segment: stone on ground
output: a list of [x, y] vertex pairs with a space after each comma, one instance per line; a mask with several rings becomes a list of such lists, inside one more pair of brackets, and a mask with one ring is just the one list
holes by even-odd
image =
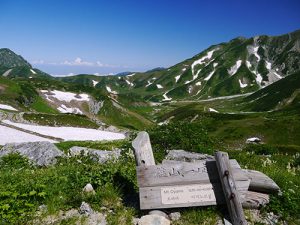
[[23, 156], [29, 159], [29, 161], [30, 161], [39, 166], [46, 166], [54, 164], [57, 162], [57, 157], [61, 157], [65, 154], [57, 148], [53, 143], [47, 142], [27, 142], [25, 143], [12, 143], [4, 145], [1, 151], [0, 152], [0, 157], [13, 153], [18, 153]]

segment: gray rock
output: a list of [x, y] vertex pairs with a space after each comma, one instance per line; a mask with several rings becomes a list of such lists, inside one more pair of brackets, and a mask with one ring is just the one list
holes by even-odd
[[76, 156], [87, 156], [89, 152], [89, 149], [84, 147], [73, 146], [75, 147], [71, 147], [69, 150], [69, 156], [73, 157]]
[[198, 160], [214, 159], [214, 157], [206, 154], [199, 153], [189, 152], [182, 150], [168, 150], [168, 155], [167, 153], [166, 159], [169, 160], [183, 161], [192, 162]]
[[57, 157], [61, 157], [65, 154], [57, 148], [53, 143], [47, 142], [27, 142], [25, 143], [12, 143], [4, 145], [1, 151], [0, 152], [0, 157], [13, 153], [18, 153], [23, 156], [29, 159], [30, 161], [39, 166], [46, 166], [54, 164], [57, 162]]
[[109, 160], [118, 159], [121, 155], [121, 151], [120, 149], [116, 149], [111, 151], [103, 150], [90, 149], [90, 148], [74, 146], [75, 147], [70, 148], [69, 150], [69, 154], [71, 157], [74, 156], [81, 155], [88, 156], [88, 155], [100, 163], [104, 163], [108, 161]]
[[95, 191], [93, 187], [89, 182], [83, 189], [83, 191], [84, 193], [95, 194]]
[[104, 163], [108, 161], [109, 160], [117, 160], [121, 155], [121, 151], [120, 149], [116, 149], [111, 151], [101, 150], [96, 150], [92, 152], [91, 153], [91, 154], [94, 158], [95, 159], [100, 163]]
[[89, 105], [89, 109], [90, 113], [95, 114], [93, 115], [97, 115], [101, 108], [103, 107], [104, 101], [97, 101], [99, 102], [92, 100], [91, 99], [88, 103]]
[[133, 218], [132, 220], [132, 224], [134, 225], [138, 225], [139, 221], [139, 218]]
[[[85, 225], [107, 225], [106, 216], [98, 212], [95, 212], [93, 213], [89, 216], [88, 217], [84, 222]], [[83, 223], [78, 223], [81, 224]]]
[[79, 209], [79, 213], [82, 214], [86, 215], [90, 215], [94, 212], [93, 211], [89, 204], [85, 202], [82, 202], [82, 203]]
[[112, 125], [108, 126], [105, 130], [107, 131], [114, 132], [121, 132], [121, 130], [116, 127]]
[[61, 224], [66, 220], [72, 219], [72, 224], [77, 225], [107, 225], [106, 217], [107, 216], [98, 212], [94, 211], [89, 214], [85, 213], [80, 213], [80, 211], [75, 209], [71, 209], [67, 211], [60, 211], [57, 215], [57, 213], [53, 215], [49, 215], [45, 217], [40, 215], [36, 215], [38, 218], [35, 219], [28, 224], [42, 225], [46, 225]]
[[164, 217], [159, 215], [148, 215], [141, 217], [138, 222], [138, 225], [170, 225], [170, 221]]
[[151, 211], [147, 214], [152, 215], [157, 215], [165, 217], [167, 220], [169, 218], [167, 214], [160, 210], [153, 210]]
[[175, 221], [179, 220], [181, 216], [180, 212], [173, 212], [169, 214], [169, 219], [170, 217], [171, 221]]

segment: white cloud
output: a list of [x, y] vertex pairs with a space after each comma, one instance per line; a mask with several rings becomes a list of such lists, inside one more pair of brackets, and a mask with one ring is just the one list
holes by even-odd
[[60, 64], [64, 65], [77, 66], [92, 66], [96, 65], [92, 62], [84, 61], [79, 57], [78, 57], [73, 61], [69, 61], [67, 60]]
[[[93, 62], [88, 61], [84, 61], [82, 58], [78, 57], [73, 60], [66, 60], [62, 62], [47, 62], [43, 60], [37, 60], [31, 61], [32, 64], [37, 65], [58, 65], [75, 66], [81, 66], [98, 67], [102, 67], [115, 68], [122, 67], [124, 66], [117, 65], [105, 64], [99, 61]], [[125, 66], [124, 68], [126, 68]]]
[[45, 64], [45, 61], [43, 60], [35, 60], [30, 63], [37, 65]]

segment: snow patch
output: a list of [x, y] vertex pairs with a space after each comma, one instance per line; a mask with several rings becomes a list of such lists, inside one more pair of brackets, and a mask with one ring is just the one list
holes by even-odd
[[94, 80], [93, 80], [92, 80], [94, 88], [99, 82]]
[[67, 141], [76, 140], [115, 140], [124, 139], [125, 135], [121, 133], [117, 133], [104, 131], [93, 129], [82, 128], [74, 127], [58, 127], [42, 126], [25, 124], [19, 123], [15, 123], [8, 120], [4, 120], [1, 122], [30, 131], [32, 131], [41, 134], [63, 139]]
[[260, 55], [259, 57], [258, 52], [259, 46], [253, 48], [254, 52], [254, 54], [258, 60], [259, 62], [260, 60]]
[[127, 77], [130, 77], [135, 75], [137, 73], [134, 73], [127, 75]]
[[79, 114], [83, 114], [83, 112], [78, 108], [67, 107], [66, 105], [62, 104], [61, 106], [56, 109], [58, 110], [62, 113], [68, 113]]
[[182, 71], [186, 71], [186, 68], [183, 68]]
[[148, 80], [147, 82], [149, 83], [144, 87], [147, 87], [153, 84], [152, 82]]
[[283, 77], [278, 74], [279, 73], [274, 72], [274, 74], [277, 78], [282, 79]]
[[266, 65], [266, 68], [269, 70], [271, 70], [271, 63], [267, 61], [265, 61]]
[[177, 83], [181, 76], [181, 74], [176, 76], [175, 77], [175, 82]]
[[218, 63], [213, 63], [213, 66], [214, 68], [218, 66]]
[[47, 141], [52, 143], [56, 143], [56, 141], [49, 139], [41, 137], [31, 134], [24, 132], [8, 127], [0, 125], [0, 145], [4, 145], [8, 143], [13, 143], [30, 142]]
[[220, 113], [218, 111], [212, 108], [209, 108], [209, 112], [211, 112]]
[[194, 85], [198, 86], [201, 86], [201, 81], [199, 81]]
[[9, 105], [4, 104], [0, 104], [0, 109], [2, 109], [14, 111], [19, 111], [13, 107]]
[[242, 60], [240, 60], [236, 61], [236, 64], [231, 67], [228, 71], [228, 72], [231, 76], [235, 74], [238, 70], [240, 67], [242, 63]]
[[156, 84], [156, 85], [158, 89], [162, 89], [164, 87], [162, 85], [158, 84]]
[[[204, 61], [207, 60], [211, 59], [212, 56], [214, 52], [215, 51], [219, 49], [217, 48], [212, 50], [206, 53], [208, 54], [199, 59], [193, 62], [191, 66], [192, 70], [192, 75], [194, 76], [195, 74], [194, 67], [199, 64], [201, 65], [205, 63]], [[199, 74], [199, 71], [196, 73]]]
[[2, 76], [5, 77], [7, 77], [9, 75], [12, 70], [13, 69], [9, 69], [5, 72], [4, 72]]
[[133, 86], [135, 85], [131, 82], [125, 79], [126, 83], [131, 86]]
[[114, 91], [108, 86], [106, 86], [106, 89], [109, 93], [117, 95], [119, 93], [115, 91]]
[[251, 46], [247, 46], [248, 52], [250, 55], [253, 54], [254, 54], [257, 59], [257, 61], [260, 61], [261, 58], [260, 57], [258, 54], [258, 52], [259, 46], [254, 45], [256, 46], [249, 45]]
[[36, 72], [32, 69], [29, 70], [34, 74], [36, 74]]
[[252, 65], [251, 64], [250, 62], [246, 60], [246, 65], [248, 69], [250, 69]]
[[246, 141], [246, 143], [260, 143], [261, 141], [261, 139], [257, 137], [250, 137], [252, 138], [248, 138]]
[[213, 75], [215, 72], [215, 70], [214, 70], [205, 78], [203, 79], [206, 81], [210, 80]]
[[169, 101], [173, 99], [169, 97], [167, 95], [168, 92], [165, 92], [163, 95], [164, 99], [161, 101]]
[[263, 79], [261, 75], [261, 74], [255, 72], [256, 76], [256, 80], [259, 85], [260, 85]]
[[239, 83], [241, 88], [244, 88], [248, 86], [248, 84], [243, 84], [241, 80], [242, 79], [239, 79]]
[[90, 98], [88, 94], [78, 94], [70, 92], [66, 92], [57, 90], [50, 91], [50, 92], [47, 90], [41, 90], [41, 92], [45, 94], [46, 98], [51, 101], [52, 101], [51, 98], [54, 98], [60, 101], [71, 102], [72, 100], [77, 101], [89, 101]]

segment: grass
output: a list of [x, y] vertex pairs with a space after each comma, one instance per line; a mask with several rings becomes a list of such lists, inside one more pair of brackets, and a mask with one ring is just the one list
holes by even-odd
[[[55, 166], [45, 167], [36, 167], [29, 164], [27, 160], [16, 154], [4, 157], [0, 161], [0, 214], [2, 223], [17, 224], [24, 224], [31, 220], [36, 211], [38, 206], [44, 204], [48, 206], [48, 211], [44, 216], [56, 213], [60, 210], [66, 210], [79, 207], [82, 201], [88, 202], [93, 209], [108, 214], [107, 220], [109, 224], [131, 224], [132, 217], [140, 217], [141, 213], [138, 208], [138, 191], [136, 179], [135, 163], [131, 148], [131, 142], [127, 140], [99, 142], [70, 141], [56, 144], [63, 152], [74, 146], [80, 146], [98, 149], [106, 149], [119, 148], [124, 149], [120, 160], [101, 165], [86, 157], [64, 158], [59, 160]], [[235, 158], [243, 168], [258, 170], [270, 176], [281, 188], [282, 195], [272, 195], [270, 204], [261, 210], [262, 213], [273, 212], [291, 224], [296, 224], [299, 220], [300, 182], [298, 178], [300, 174], [300, 152], [297, 146], [287, 146], [249, 145], [243, 151], [227, 150], [231, 158]], [[157, 162], [164, 156], [157, 153], [157, 149], [164, 149], [167, 142], [169, 149], [179, 148], [212, 153], [213, 147], [205, 150], [201, 147], [209, 132], [204, 129], [203, 124], [197, 125], [171, 125], [160, 127], [150, 135]], [[195, 207], [191, 208], [180, 209], [181, 219], [173, 223], [177, 225], [215, 224], [224, 212], [224, 207]], [[86, 195], [81, 192], [86, 183], [91, 183], [96, 191], [96, 195]], [[211, 147], [216, 140], [210, 139]], [[188, 135], [191, 131], [194, 135]], [[112, 209], [112, 213], [107, 212]]]
[[120, 148], [118, 149], [124, 148], [128, 148], [128, 141], [126, 140], [117, 140], [115, 141], [97, 141], [93, 142], [87, 141], [68, 141], [57, 143], [56, 146], [60, 149], [65, 152], [74, 146], [85, 147], [93, 149], [104, 150], [112, 150], [116, 148]]
[[31, 104], [31, 108], [38, 112], [43, 113], [58, 113], [58, 111], [52, 108], [39, 96], [38, 96], [35, 101]]
[[[228, 107], [238, 102], [240, 100], [236, 99], [223, 104], [221, 100], [209, 102], [191, 103], [183, 104], [178, 108], [178, 103], [164, 107], [162, 106], [165, 111], [158, 116], [158, 121], [164, 121], [171, 117], [171, 121], [176, 122], [184, 121], [189, 122], [195, 118], [194, 121], [204, 124], [209, 133], [210, 137], [218, 139], [223, 144], [219, 147], [226, 148], [242, 148], [245, 144], [246, 139], [250, 137], [257, 136], [261, 138], [264, 142], [275, 145], [295, 145], [300, 146], [300, 115], [298, 112], [286, 111], [271, 112], [251, 113], [213, 113], [207, 112], [207, 108], [211, 107], [222, 112], [223, 110], [226, 112]], [[221, 104], [223, 108], [219, 108]]]
[[24, 119], [40, 125], [53, 126], [70, 126], [79, 127], [92, 128], [97, 129], [99, 126], [94, 122], [84, 115], [70, 114], [56, 114], [36, 113], [25, 113], [23, 116]]
[[[136, 211], [132, 208], [128, 208], [123, 200], [126, 195], [136, 193], [137, 187], [135, 176], [135, 163], [132, 155], [124, 154], [119, 161], [100, 165], [87, 157], [69, 158], [62, 158], [56, 165], [45, 168], [41, 168], [30, 165], [27, 160], [17, 154], [3, 157], [0, 162], [0, 224], [23, 224], [32, 220], [34, 213], [39, 205], [46, 204], [48, 209], [47, 215], [56, 213], [60, 210], [68, 210], [72, 208], [78, 208], [82, 201], [88, 202], [94, 210], [101, 211], [103, 206], [114, 211], [114, 213], [123, 218], [124, 213], [131, 217]], [[87, 183], [91, 183], [95, 189], [96, 195], [86, 195], [82, 193], [82, 189]], [[118, 217], [108, 218], [108, 221], [114, 221]], [[116, 142], [116, 146], [121, 145]]]

